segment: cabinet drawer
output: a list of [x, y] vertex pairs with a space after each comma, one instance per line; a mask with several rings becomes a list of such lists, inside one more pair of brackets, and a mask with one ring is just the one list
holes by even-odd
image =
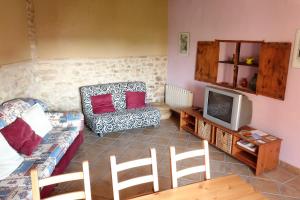
[[216, 146], [226, 152], [230, 154], [231, 154], [232, 148], [232, 144], [233, 138], [232, 134], [229, 133], [222, 130], [218, 128], [216, 130]]
[[211, 125], [207, 123], [202, 120], [199, 120], [198, 123], [198, 136], [208, 141], [209, 143], [211, 140]]

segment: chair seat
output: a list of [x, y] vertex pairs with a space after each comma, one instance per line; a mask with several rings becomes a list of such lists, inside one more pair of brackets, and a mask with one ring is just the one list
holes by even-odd
[[160, 113], [158, 109], [150, 106], [146, 106], [145, 108], [135, 109], [126, 109], [114, 112], [109, 113], [105, 113], [97, 115], [94, 115], [92, 119], [87, 119], [92, 126], [93, 131], [99, 134], [99, 136], [103, 136], [104, 133], [113, 132], [131, 129], [135, 128], [139, 128], [151, 126], [158, 126], [160, 123]]

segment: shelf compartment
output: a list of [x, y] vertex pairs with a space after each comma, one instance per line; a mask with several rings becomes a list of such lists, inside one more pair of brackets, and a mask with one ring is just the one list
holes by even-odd
[[245, 62], [239, 62], [238, 65], [245, 66], [254, 67], [258, 67], [259, 66], [258, 63], [248, 64]]
[[[252, 155], [257, 157], [257, 152], [256, 154], [257, 151], [257, 149], [256, 150], [255, 152], [254, 152], [251, 151], [237, 144], [235, 144], [235, 147], [243, 151], [245, 151], [251, 154], [252, 154]], [[257, 147], [255, 148], [259, 148]]]
[[237, 88], [233, 88], [240, 91], [249, 93], [256, 94], [256, 91], [251, 90], [251, 89], [238, 86]]
[[[245, 66], [254, 67], [258, 67], [259, 66], [258, 63], [248, 64], [245, 62], [240, 62], [236, 65]], [[230, 64], [234, 65], [235, 63], [232, 61], [217, 61], [220, 63], [226, 64]]]
[[232, 61], [218, 61], [219, 63], [228, 64], [234, 64], [234, 62]]
[[227, 88], [234, 89], [233, 85], [229, 84], [231, 83], [221, 82], [216, 83], [214, 84], [220, 86]]
[[188, 125], [184, 125], [183, 127], [182, 125], [182, 129], [183, 129], [188, 132], [195, 134], [195, 129], [192, 127]]
[[257, 157], [245, 151], [242, 151], [235, 153], [233, 156], [239, 160], [243, 162], [247, 165], [254, 169], [256, 169], [257, 159]]
[[195, 120], [197, 119], [190, 117], [186, 117], [182, 119], [187, 123], [192, 124], [190, 125], [195, 125]]

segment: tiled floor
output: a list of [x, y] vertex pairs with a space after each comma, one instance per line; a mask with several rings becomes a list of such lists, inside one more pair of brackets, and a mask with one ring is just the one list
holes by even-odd
[[[73, 172], [81, 169], [81, 161], [89, 159], [93, 199], [112, 199], [112, 193], [110, 169], [109, 158], [110, 155], [116, 155], [117, 162], [121, 162], [144, 157], [149, 156], [149, 147], [155, 147], [157, 151], [160, 190], [170, 189], [171, 185], [169, 157], [169, 146], [174, 145], [178, 152], [198, 148], [202, 145], [201, 140], [188, 133], [183, 132], [179, 132], [176, 120], [163, 120], [159, 128], [155, 129], [154, 128], [140, 129], [117, 133], [109, 134], [105, 137], [101, 138], [95, 136], [88, 130], [85, 131], [85, 141], [68, 168], [66, 172]], [[300, 199], [300, 176], [287, 171], [280, 167], [272, 172], [266, 173], [258, 177], [254, 176], [252, 171], [248, 167], [222, 152], [211, 146], [210, 147], [210, 154], [212, 178], [226, 175], [231, 173], [240, 175], [245, 180], [254, 186], [256, 190], [260, 191], [271, 200], [291, 200]], [[133, 197], [137, 195], [144, 194], [152, 192], [152, 184], [146, 184], [121, 191], [121, 199]], [[141, 167], [121, 173], [118, 179], [122, 180], [150, 173], [150, 168]], [[83, 186], [80, 183], [68, 183], [66, 184], [61, 184], [56, 188], [55, 193], [73, 191]], [[203, 177], [193, 175], [180, 179], [179, 185], [187, 184], [193, 182], [201, 180]], [[178, 168], [190, 166], [201, 160], [195, 159], [180, 162]]]

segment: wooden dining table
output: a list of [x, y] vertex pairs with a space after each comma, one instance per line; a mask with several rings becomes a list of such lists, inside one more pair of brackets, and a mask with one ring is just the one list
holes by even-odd
[[163, 200], [161, 199], [168, 200], [266, 200], [268, 199], [258, 192], [254, 190], [254, 188], [249, 184], [236, 175], [229, 175], [229, 176], [217, 178], [180, 187], [159, 192], [148, 195], [138, 197], [133, 200]]

